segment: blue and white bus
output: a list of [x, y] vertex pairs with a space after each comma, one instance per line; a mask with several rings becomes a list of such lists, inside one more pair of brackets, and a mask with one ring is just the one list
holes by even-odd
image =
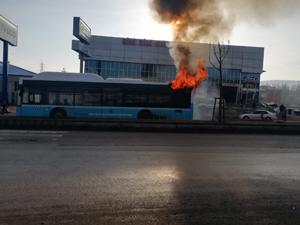
[[43, 72], [31, 78], [25, 78], [20, 80], [19, 85], [19, 103], [17, 107], [17, 116], [38, 117], [63, 118], [116, 118], [139, 119], [156, 119], [192, 120], [193, 111], [191, 101], [191, 90], [187, 89], [177, 90], [172, 90], [168, 83], [163, 83], [145, 82], [141, 80], [124, 79], [122, 80], [105, 80], [98, 75], [94, 74], [56, 73], [54, 72]]

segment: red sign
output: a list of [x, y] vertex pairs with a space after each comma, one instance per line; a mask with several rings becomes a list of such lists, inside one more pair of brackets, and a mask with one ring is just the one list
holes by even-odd
[[164, 41], [158, 41], [142, 39], [138, 39], [124, 38], [122, 41], [123, 45], [137, 45], [141, 46], [158, 47], [166, 47], [166, 42]]

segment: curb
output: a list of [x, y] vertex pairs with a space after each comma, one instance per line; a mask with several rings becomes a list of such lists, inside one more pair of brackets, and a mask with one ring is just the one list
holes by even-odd
[[287, 124], [265, 123], [247, 123], [245, 124], [234, 122], [222, 124], [218, 124], [209, 121], [205, 122], [201, 121], [172, 121], [146, 120], [142, 121], [138, 120], [108, 120], [98, 119], [94, 120], [88, 119], [60, 119], [38, 118], [10, 117], [0, 117], [0, 129], [22, 129], [45, 130], [75, 130], [98, 131], [127, 131], [150, 132], [169, 132], [202, 133], [237, 133], [258, 134], [256, 133], [265, 134], [300, 134], [300, 124]]

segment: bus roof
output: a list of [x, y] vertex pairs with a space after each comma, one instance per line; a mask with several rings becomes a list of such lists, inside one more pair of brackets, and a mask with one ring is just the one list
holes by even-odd
[[100, 76], [96, 74], [88, 73], [83, 74], [79, 73], [56, 72], [55, 72], [43, 72], [33, 76], [32, 78], [24, 78], [21, 80], [28, 80], [47, 81], [57, 81], [76, 82], [102, 82], [104, 79]]
[[20, 83], [22, 83], [24, 79], [25, 80], [36, 81], [48, 81], [69, 82], [81, 82], [102, 83], [117, 83], [138, 84], [143, 84], [162, 85], [167, 85], [170, 83], [166, 82], [165, 83], [159, 82], [151, 82], [143, 81], [142, 79], [122, 78], [113, 78], [103, 79], [100, 75], [91, 73], [78, 73], [56, 72], [43, 72], [33, 76], [32, 78], [21, 78]]

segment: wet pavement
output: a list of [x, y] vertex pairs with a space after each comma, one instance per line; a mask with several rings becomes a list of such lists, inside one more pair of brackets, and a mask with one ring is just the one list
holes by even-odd
[[185, 224], [234, 224], [281, 225], [300, 224], [300, 136], [200, 134], [191, 134], [100, 132], [30, 131], [0, 130], [0, 224], [83, 224]]

